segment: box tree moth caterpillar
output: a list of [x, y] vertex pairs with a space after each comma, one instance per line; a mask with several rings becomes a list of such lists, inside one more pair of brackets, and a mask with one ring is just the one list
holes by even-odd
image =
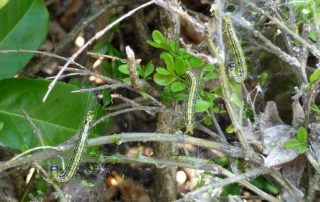
[[239, 84], [244, 82], [247, 76], [247, 67], [245, 59], [240, 42], [235, 32], [233, 27], [231, 18], [225, 15], [224, 19], [227, 35], [228, 41], [234, 55], [234, 61], [236, 62], [230, 62], [228, 69], [228, 75], [232, 82], [237, 83]]
[[74, 149], [75, 154], [66, 170], [62, 171], [58, 171], [58, 167], [55, 165], [51, 166], [51, 170], [54, 180], [60, 183], [64, 183], [69, 181], [72, 178], [76, 171], [78, 167], [83, 152], [87, 141], [87, 137], [90, 131], [94, 116], [94, 112], [93, 111], [89, 111], [84, 122], [83, 127], [80, 131], [79, 139], [78, 139]]
[[187, 101], [186, 105], [185, 116], [185, 121], [186, 129], [185, 133], [189, 134], [193, 134], [194, 112], [195, 114], [195, 105], [197, 94], [198, 84], [198, 80], [196, 76], [192, 71], [188, 70], [186, 72], [189, 82], [189, 92]]

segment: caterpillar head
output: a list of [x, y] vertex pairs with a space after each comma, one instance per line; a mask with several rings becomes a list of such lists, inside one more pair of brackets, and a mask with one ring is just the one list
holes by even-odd
[[186, 129], [185, 133], [188, 134], [193, 134], [193, 125], [192, 124], [188, 124], [186, 125]]
[[230, 62], [229, 65], [230, 68], [236, 68], [236, 66], [235, 62]]
[[54, 165], [50, 167], [50, 169], [53, 173], [54, 172], [58, 171], [58, 166]]

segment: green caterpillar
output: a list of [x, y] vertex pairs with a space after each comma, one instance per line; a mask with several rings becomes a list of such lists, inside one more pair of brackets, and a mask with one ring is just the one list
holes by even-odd
[[237, 62], [230, 62], [228, 69], [228, 75], [231, 81], [235, 83], [239, 84], [243, 83], [246, 79], [247, 75], [247, 67], [244, 55], [242, 49], [241, 45], [232, 25], [232, 21], [230, 17], [225, 16], [224, 19], [227, 34], [228, 38], [229, 44], [231, 47], [232, 51], [235, 56], [234, 59]]
[[192, 71], [188, 70], [185, 72], [189, 79], [190, 84], [189, 85], [189, 92], [188, 99], [186, 104], [185, 117], [185, 121], [186, 129], [185, 133], [189, 134], [193, 134], [194, 112], [195, 114], [195, 103], [197, 95], [198, 84], [198, 80], [196, 76]]
[[75, 155], [74, 156], [71, 161], [71, 162], [66, 170], [62, 171], [57, 171], [59, 170], [57, 166], [55, 165], [51, 166], [51, 170], [54, 180], [60, 183], [65, 183], [69, 181], [74, 175], [78, 167], [79, 163], [87, 141], [87, 137], [90, 131], [91, 126], [94, 118], [94, 112], [90, 110], [87, 114], [86, 118], [83, 125], [84, 125], [80, 132], [79, 138], [74, 148]]

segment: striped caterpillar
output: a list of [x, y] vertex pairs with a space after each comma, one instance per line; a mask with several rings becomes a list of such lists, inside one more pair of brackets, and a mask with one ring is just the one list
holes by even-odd
[[185, 133], [189, 134], [193, 134], [194, 112], [195, 114], [195, 103], [197, 95], [198, 84], [198, 80], [196, 76], [192, 71], [188, 70], [185, 72], [188, 77], [189, 81], [189, 92], [187, 101], [186, 105], [185, 116], [185, 121], [186, 129]]
[[72, 178], [76, 171], [78, 167], [83, 152], [87, 141], [87, 137], [90, 131], [90, 128], [92, 124], [94, 116], [94, 112], [93, 111], [89, 111], [84, 122], [83, 127], [80, 131], [79, 139], [78, 139], [74, 149], [75, 154], [71, 161], [71, 162], [66, 170], [62, 171], [58, 171], [58, 167], [55, 165], [51, 166], [51, 170], [54, 180], [60, 183], [65, 183], [69, 181]]
[[247, 67], [244, 55], [242, 49], [241, 45], [232, 25], [232, 21], [230, 17], [225, 16], [224, 19], [226, 29], [228, 38], [229, 44], [235, 57], [234, 58], [235, 62], [230, 62], [228, 70], [228, 75], [232, 82], [239, 84], [243, 83], [245, 80], [247, 76]]

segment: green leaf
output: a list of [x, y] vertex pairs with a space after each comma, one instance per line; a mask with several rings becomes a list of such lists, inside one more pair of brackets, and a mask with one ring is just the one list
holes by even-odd
[[160, 47], [162, 46], [157, 43], [153, 41], [149, 40], [147, 40], [147, 43], [151, 46], [157, 48], [162, 48]]
[[186, 70], [186, 65], [183, 59], [179, 57], [177, 59], [176, 57], [175, 64], [175, 71], [179, 76], [184, 74]]
[[9, 0], [0, 0], [0, 9], [1, 9], [5, 6], [6, 6]]
[[221, 112], [219, 111], [221, 110], [217, 107], [213, 107], [212, 110], [212, 112], [217, 113]]
[[115, 144], [119, 145], [120, 141], [119, 140], [119, 136], [117, 135], [112, 135], [111, 140], [112, 138], [112, 140]]
[[157, 67], [156, 69], [157, 73], [161, 74], [162, 75], [171, 75], [173, 74], [166, 69], [161, 67]]
[[266, 190], [274, 194], [279, 194], [280, 190], [278, 187], [269, 182], [264, 178], [261, 176], [258, 177], [252, 180], [250, 180], [250, 184], [251, 183], [257, 187], [261, 189]]
[[171, 88], [172, 92], [176, 92], [181, 91], [185, 89], [186, 89], [187, 85], [184, 83], [177, 81], [173, 83], [172, 82]]
[[162, 102], [166, 105], [168, 105], [170, 96], [169, 97], [170, 93], [170, 91], [169, 93], [170, 89], [169, 86], [167, 86], [163, 89], [162, 96]]
[[112, 103], [112, 98], [110, 92], [106, 90], [104, 90], [103, 93], [103, 103], [104, 107]]
[[[207, 93], [206, 91], [205, 96], [207, 101], [208, 99], [208, 101], [213, 103], [216, 99], [216, 95], [212, 93]], [[200, 93], [201, 93], [201, 90], [197, 91]]]
[[149, 61], [146, 66], [145, 68], [144, 75], [143, 77], [146, 78], [150, 75], [151, 75], [154, 69], [154, 65], [153, 65], [152, 61]]
[[312, 110], [318, 114], [320, 113], [320, 109], [315, 103], [311, 103], [310, 108]]
[[3, 122], [0, 122], [0, 133], [2, 131], [3, 127], [4, 123], [3, 125]]
[[131, 81], [130, 77], [127, 77], [121, 80], [124, 82], [130, 84], [131, 82]]
[[212, 119], [213, 118], [209, 116], [205, 116], [203, 120], [203, 121], [206, 126], [211, 126], [213, 124]]
[[156, 83], [162, 86], [166, 86], [170, 84], [176, 80], [176, 77], [172, 75], [164, 75], [157, 73], [154, 75], [154, 79], [155, 83]]
[[[47, 9], [42, 0], [10, 0], [7, 5], [0, 10], [0, 50], [20, 50], [18, 49], [36, 50], [40, 47], [47, 34], [48, 28], [48, 22], [49, 18]], [[30, 53], [12, 53], [8, 54], [0, 54], [0, 79], [12, 77], [22, 70], [28, 63], [34, 54]]]
[[232, 89], [233, 93], [237, 94], [241, 92], [241, 86], [242, 85], [238, 84], [232, 82], [231, 81], [230, 86]]
[[172, 40], [169, 45], [170, 45], [171, 50], [174, 52], [178, 52], [179, 50], [179, 45], [177, 40]]
[[216, 68], [214, 67], [216, 66], [209, 64], [205, 66], [204, 65], [203, 71], [212, 71]]
[[152, 37], [153, 39], [157, 44], [166, 43], [166, 41], [164, 37], [160, 31], [156, 30], [155, 29], [152, 33]]
[[310, 79], [309, 79], [311, 83], [313, 83], [317, 81], [319, 79], [320, 75], [320, 70], [318, 69], [317, 69], [310, 75]]
[[313, 41], [311, 42], [315, 42], [313, 43], [317, 42], [317, 33], [313, 28], [309, 33], [309, 38]]
[[142, 73], [143, 73], [142, 68], [140, 64], [137, 65], [137, 70], [138, 76], [143, 76]]
[[245, 117], [251, 121], [252, 122], [254, 122], [254, 113], [252, 108], [250, 107], [246, 107], [245, 110]]
[[190, 54], [188, 54], [185, 48], [179, 48], [178, 53], [178, 55], [182, 56], [184, 59], [188, 59], [190, 56]]
[[184, 93], [174, 93], [172, 96], [174, 100], [179, 101], [185, 101], [187, 99], [187, 95]]
[[214, 93], [217, 95], [223, 96], [222, 95], [222, 88], [220, 87], [218, 87], [214, 89]]
[[311, 83], [309, 83], [304, 87], [304, 91], [306, 91], [306, 92], [310, 90], [312, 86]]
[[241, 195], [241, 191], [243, 190], [242, 186], [241, 186], [237, 183], [232, 183], [234, 184], [230, 184], [223, 187], [222, 191], [220, 196], [223, 197], [227, 197], [231, 195], [239, 195], [237, 196]]
[[214, 79], [218, 78], [218, 76], [217, 72], [211, 72], [207, 74], [202, 77], [203, 80], [206, 81], [211, 80], [209, 79]]
[[213, 159], [215, 163], [221, 166], [226, 166], [229, 162], [229, 160], [227, 156], [221, 156], [223, 157], [218, 157]]
[[200, 100], [196, 100], [195, 109], [196, 112], [203, 112], [207, 110], [208, 110], [211, 105], [210, 103], [204, 100], [198, 99]]
[[298, 139], [301, 143], [305, 143], [307, 142], [308, 134], [305, 128], [303, 127], [299, 127], [297, 131], [297, 141]]
[[203, 60], [197, 57], [191, 56], [189, 59], [190, 65], [194, 67], [200, 67], [204, 64]]
[[295, 139], [291, 139], [287, 141], [284, 143], [284, 147], [290, 149], [294, 148], [298, 148], [301, 144], [302, 143], [298, 140], [294, 138]]
[[226, 128], [226, 132], [230, 134], [235, 132], [234, 128], [232, 124], [231, 124]]
[[308, 145], [303, 144], [297, 147], [299, 153], [301, 154], [306, 153], [308, 149], [307, 146]]
[[[4, 129], [0, 134], [0, 145], [19, 149], [24, 147], [29, 148], [41, 145], [38, 137], [34, 132], [30, 124], [26, 119], [23, 113], [25, 111], [42, 134], [45, 145], [57, 145], [65, 141], [78, 132], [83, 125], [83, 121], [88, 110], [97, 109], [96, 113], [95, 120], [99, 118], [103, 114], [103, 110], [94, 98], [87, 93], [71, 93], [71, 91], [79, 89], [74, 86], [58, 82], [45, 103], [42, 102], [43, 96], [47, 90], [50, 81], [44, 80], [20, 79], [6, 79], [0, 81], [0, 119], [4, 125]], [[102, 133], [104, 126], [99, 124], [94, 132]]]
[[167, 52], [164, 52], [160, 54], [160, 58], [163, 59], [169, 71], [174, 72], [174, 60], [172, 55]]
[[129, 75], [128, 65], [127, 64], [123, 64], [123, 65], [118, 66], [118, 70], [123, 73], [127, 75]]
[[148, 94], [144, 91], [142, 90], [139, 92], [141, 96], [145, 99], [148, 99]]

